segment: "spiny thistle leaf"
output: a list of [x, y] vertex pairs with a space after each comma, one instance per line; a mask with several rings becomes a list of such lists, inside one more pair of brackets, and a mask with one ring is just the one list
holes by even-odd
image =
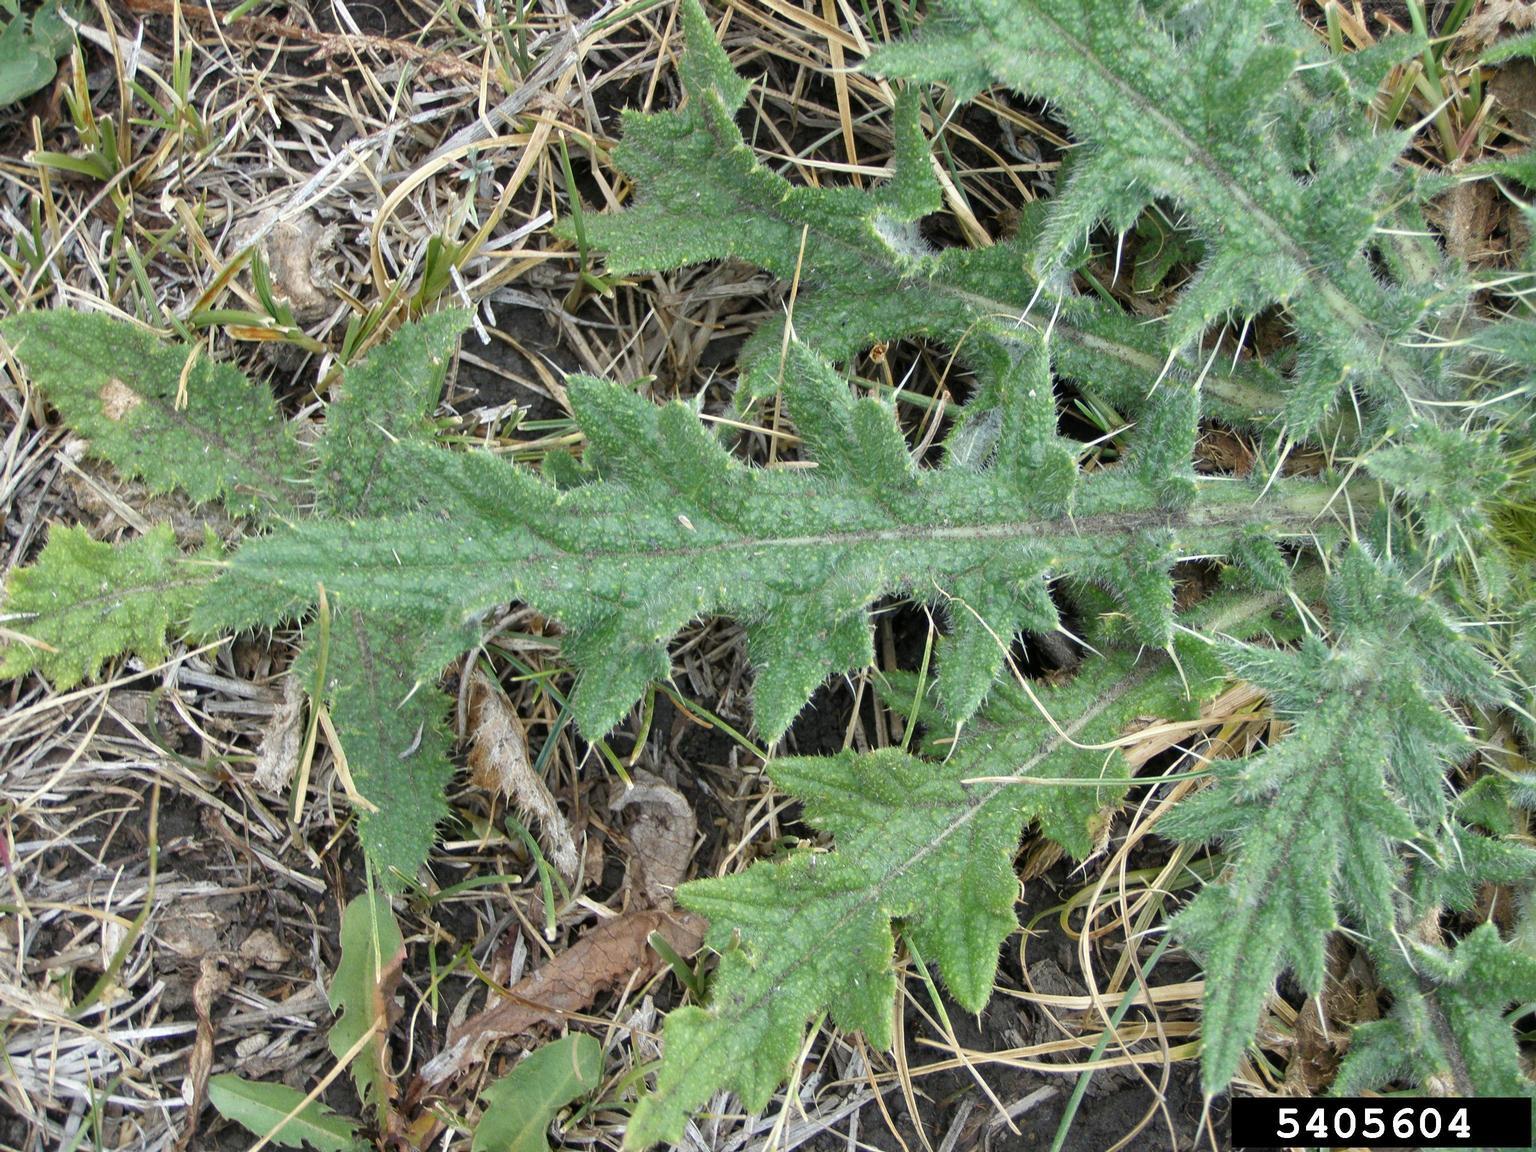
[[1457, 1095], [1534, 1096], [1536, 1089], [1523, 1071], [1519, 1048], [1504, 1014], [1510, 1004], [1536, 1001], [1536, 955], [1521, 941], [1503, 941], [1494, 925], [1485, 922], [1473, 930], [1451, 951], [1419, 943], [1412, 948], [1412, 963], [1417, 972], [1417, 987], [1402, 987], [1387, 1018], [1355, 1028], [1348, 1051], [1333, 1090], [1348, 1095], [1403, 1079]]
[[1490, 671], [1470, 644], [1447, 627], [1439, 610], [1387, 567], [1356, 548], [1345, 556], [1330, 586], [1331, 619], [1339, 641], [1332, 649], [1311, 635], [1293, 652], [1232, 645], [1224, 657], [1237, 672], [1271, 693], [1276, 711], [1294, 726], [1278, 745], [1256, 759], [1215, 765], [1217, 783], [1172, 812], [1159, 828], [1179, 840], [1221, 840], [1235, 846], [1235, 858], [1226, 879], [1205, 889], [1174, 921], [1174, 930], [1208, 970], [1201, 1052], [1206, 1091], [1216, 1093], [1232, 1078], [1281, 967], [1290, 966], [1309, 992], [1321, 990], [1325, 940], [1343, 907], [1372, 935], [1390, 934], [1392, 909], [1401, 880], [1400, 845], [1421, 838], [1432, 842], [1449, 816], [1444, 773], [1471, 747], [1464, 730], [1441, 709], [1446, 695], [1492, 704], [1502, 697]]
[[[228, 365], [215, 364], [185, 348], [163, 345], [129, 324], [94, 315], [34, 312], [8, 320], [3, 330], [30, 371], [73, 428], [92, 437], [92, 451], [158, 490], [181, 489], [198, 501], [218, 497], [234, 509], [284, 519], [298, 517], [298, 481], [306, 476], [305, 452], [279, 418], [271, 396]], [[379, 606], [365, 616], [342, 600], [328, 623], [325, 697], [356, 787], [376, 810], [359, 813], [360, 838], [383, 879], [392, 887], [415, 875], [431, 847], [434, 824], [447, 812], [441, 795], [453, 772], [444, 720], [449, 701], [430, 681], [472, 637], [432, 661], [418, 658], [420, 628]], [[0, 671], [12, 676], [38, 666], [66, 689], [121, 652], [159, 659], [168, 626], [184, 624], [214, 575], [222, 549], [212, 538], [195, 560], [182, 557], [167, 526], [116, 549], [90, 541], [79, 529], [58, 529], [36, 565], [16, 571], [9, 580], [6, 609], [20, 616]], [[399, 462], [398, 445], [431, 442], [430, 415], [468, 316], [451, 310], [405, 326], [386, 345], [347, 369], [316, 449], [312, 492], [318, 515], [341, 518], [410, 513], [432, 506], [433, 486]], [[316, 653], [308, 641], [293, 674], [313, 683]], [[269, 624], [293, 613], [297, 603], [279, 605], [261, 621]], [[184, 383], [188, 403], [176, 400]]]
[[[431, 682], [420, 681], [411, 659], [417, 628], [408, 618], [383, 612], [367, 615], [348, 607], [344, 599], [333, 607], [325, 673], [325, 699], [341, 746], [335, 753], [344, 757], [354, 785], [374, 809], [358, 813], [358, 838], [385, 886], [394, 891], [415, 878], [434, 843], [436, 825], [448, 814], [444, 793], [454, 771], [449, 755], [451, 740], [446, 721], [452, 702]], [[312, 684], [312, 645], [291, 673]]]
[[[1080, 297], [1029, 276], [1030, 234], [985, 249], [933, 251], [918, 233], [918, 220], [942, 206], [914, 92], [896, 102], [891, 178], [873, 191], [795, 187], [757, 160], [733, 119], [747, 93], [747, 82], [735, 73], [695, 0], [685, 0], [682, 10], [687, 42], [682, 73], [688, 102], [678, 110], [649, 114], [627, 112], [615, 162], [638, 183], [638, 201], [622, 212], [587, 217], [584, 231], [616, 274], [666, 270], [723, 258], [743, 259], [787, 281], [799, 278], [793, 324], [798, 339], [839, 362], [878, 342], [918, 336], [946, 343], [978, 374], [983, 392], [969, 407], [976, 412], [997, 403], [993, 392], [1018, 358], [1034, 355], [1038, 330], [1050, 327], [1055, 372], [1092, 388], [1116, 404], [1138, 409], [1146, 389], [1168, 363], [1170, 377], [1187, 382], [1202, 374], [1199, 360], [1169, 359], [1159, 334], [1095, 297]], [[1251, 363], [1230, 371], [1218, 365], [1205, 373], [1204, 392], [1211, 413], [1237, 423], [1265, 422], [1279, 413], [1279, 378]], [[781, 324], [767, 324], [754, 333], [742, 351], [743, 385], [749, 395], [772, 393], [783, 375]], [[1035, 398], [1051, 417], [1049, 390]]]
[[425, 443], [433, 439], [429, 416], [439, 400], [445, 376], [470, 317], [463, 310], [446, 310], [403, 326], [383, 345], [344, 371], [340, 394], [327, 410], [324, 432], [318, 447], [319, 465], [316, 487], [320, 514], [356, 518], [415, 509], [431, 502], [431, 489], [411, 486], [415, 477], [397, 472], [389, 448], [402, 441]]
[[1297, 18], [1267, 0], [1214, 0], [1181, 6], [1168, 23], [1150, 14], [1143, 4], [1111, 0], [947, 0], [915, 41], [879, 49], [870, 65], [888, 74], [951, 84], [964, 97], [994, 82], [1052, 102], [1080, 139], [1065, 185], [1053, 200], [1034, 258], [1035, 275], [1050, 278], [1101, 220], [1124, 232], [1156, 198], [1166, 198], [1184, 213], [1205, 247], [1205, 262], [1166, 320], [1166, 336], [1174, 348], [1192, 347], [1213, 323], [1283, 302], [1303, 341], [1287, 401], [1287, 423], [1303, 433], [1314, 431], [1347, 385], [1390, 410], [1400, 411], [1405, 398], [1440, 398], [1447, 379], [1434, 353], [1409, 346], [1430, 302], [1422, 296], [1400, 299], [1373, 277], [1363, 253], [1372, 242], [1392, 164], [1407, 138], [1396, 133], [1369, 136], [1359, 115], [1335, 148], [1305, 144], [1273, 127], [1297, 122], [1295, 98], [1286, 90], [1302, 55], [1294, 35], [1270, 33], [1276, 21], [1294, 27]]
[[[640, 1100], [625, 1136], [631, 1149], [679, 1138], [688, 1113], [722, 1087], [737, 1091], [748, 1110], [760, 1110], [785, 1076], [810, 1017], [825, 1010], [841, 1028], [861, 1030], [876, 1045], [889, 1048], [895, 990], [893, 920], [899, 920], [923, 955], [938, 959], [947, 986], [964, 1009], [979, 1012], [990, 996], [999, 946], [1016, 928], [1013, 859], [1024, 824], [1038, 819], [1041, 831], [1081, 859], [1095, 849], [1105, 807], [1122, 798], [1129, 769], [1118, 751], [1097, 746], [1116, 740], [1135, 717], [1170, 714], [1184, 705], [1184, 679], [1167, 658], [1119, 653], [1089, 663], [1070, 682], [1033, 688], [1057, 730], [1021, 689], [1001, 685], [957, 745], [930, 743], [928, 761], [897, 750], [769, 761], [768, 773], [780, 789], [804, 802], [804, 820], [835, 838], [835, 851], [801, 850], [780, 861], [757, 863], [739, 876], [692, 882], [679, 890], [680, 902], [710, 918], [709, 943], [723, 953], [706, 1006], [677, 1009], [668, 1017], [656, 1090]], [[1222, 626], [1251, 634], [1277, 602], [1277, 597], [1222, 598], [1200, 614]], [[955, 731], [937, 710], [924, 710], [938, 724], [930, 739]], [[1202, 678], [1190, 686], [1202, 698], [1221, 684]], [[1186, 672], [1204, 662], [1192, 649], [1185, 653]]]
[[1442, 554], [1449, 545], [1464, 543], [1487, 528], [1484, 510], [1509, 480], [1507, 465], [1493, 438], [1419, 422], [1404, 430], [1396, 442], [1367, 455], [1362, 462], [1369, 473], [1391, 485], [1418, 515], [1425, 543]]
[[[443, 793], [453, 774], [446, 717], [452, 701], [434, 685], [440, 666], [424, 672], [413, 658], [419, 628], [408, 616], [384, 608], [364, 615], [342, 598], [331, 614], [324, 691], [354, 785], [375, 810], [359, 813], [359, 838], [385, 884], [393, 890], [415, 877], [433, 845], [436, 824], [448, 813]], [[346, 370], [338, 399], [330, 406], [318, 451], [317, 498], [321, 515], [350, 518], [413, 511], [433, 503], [433, 487], [408, 469], [397, 467], [395, 445], [431, 443], [430, 416], [468, 316], [460, 311], [446, 311], [402, 327], [388, 343]], [[294, 671], [312, 684], [312, 648]]]
[[[407, 661], [424, 680], [471, 643], [482, 614], [510, 598], [526, 602], [565, 625], [566, 650], [582, 676], [571, 705], [582, 730], [595, 737], [611, 728], [666, 666], [665, 644], [680, 627], [702, 615], [730, 615], [748, 624], [750, 652], [763, 671], [771, 711], [756, 713], [758, 730], [770, 741], [782, 734], [821, 677], [862, 665], [870, 656], [866, 610], [877, 596], [901, 590], [936, 599], [941, 588], [960, 587], [980, 606], [1002, 605], [991, 629], [1000, 637], [1041, 616], [1041, 600], [1016, 587], [1030, 576], [1078, 575], [1114, 590], [1144, 640], [1164, 646], [1172, 639], [1168, 566], [1180, 554], [1225, 555], [1257, 521], [1276, 534], [1310, 532], [1333, 490], [1311, 481], [1280, 480], [1265, 495], [1244, 481], [1202, 478], [1180, 487], [1177, 500], [1132, 463], [1084, 476], [1060, 468], [1048, 448], [1030, 468], [1031, 449], [1055, 433], [1003, 425], [1010, 448], [988, 469], [911, 470], [902, 464], [893, 414], [856, 399], [824, 362], [796, 347], [785, 384], [792, 417], [821, 420], [817, 469], [775, 470], [743, 466], [717, 444], [686, 405], [656, 406], [624, 389], [592, 379], [574, 379], [568, 392], [580, 426], [616, 469], [611, 476], [563, 492], [522, 468], [483, 453], [456, 453], [402, 441], [390, 453], [419, 490], [433, 492], [435, 511], [299, 523], [248, 543], [195, 617], [202, 628], [242, 627], [310, 603], [319, 584], [366, 617], [382, 612], [412, 619], [418, 640]], [[980, 703], [974, 692], [950, 703], [958, 720]]]
[[116, 545], [95, 541], [81, 528], [58, 525], [51, 528], [46, 546], [35, 564], [13, 570], [7, 579], [3, 607], [8, 616], [6, 643], [0, 651], [0, 677], [15, 677], [33, 669], [43, 671], [59, 690], [68, 690], [116, 656], [129, 652], [152, 664], [164, 657], [167, 629], [185, 622], [198, 598], [215, 577], [221, 546], [211, 534], [195, 561], [182, 556], [170, 525], [155, 525], [145, 536]]
[[196, 502], [221, 501], [234, 512], [252, 512], [293, 507], [306, 474], [302, 453], [266, 388], [252, 383], [234, 366], [211, 360], [197, 346], [167, 345], [139, 327], [96, 314], [51, 311], [26, 313], [6, 320], [0, 330], [34, 380], [71, 428], [89, 439], [91, 452], [157, 492], [182, 491]]

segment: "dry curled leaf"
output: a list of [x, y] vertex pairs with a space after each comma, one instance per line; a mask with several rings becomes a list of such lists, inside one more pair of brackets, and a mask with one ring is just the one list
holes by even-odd
[[1461, 25], [1459, 40], [1478, 50], [1484, 49], [1508, 35], [1536, 28], [1536, 4], [1529, 0], [1485, 0]]
[[536, 832], [545, 853], [563, 877], [571, 881], [577, 874], [579, 858], [571, 830], [544, 781], [532, 770], [523, 724], [499, 684], [477, 668], [472, 672], [469, 688], [469, 743], [468, 762], [475, 785], [502, 793], [519, 813], [536, 824]]
[[640, 812], [628, 829], [628, 839], [632, 850], [624, 884], [648, 907], [670, 904], [673, 891], [684, 879], [692, 857], [697, 831], [696, 817], [686, 798], [675, 788], [648, 772], [635, 769], [633, 786], [617, 788], [609, 806], [614, 811], [636, 806]]
[[213, 1066], [215, 1046], [215, 1028], [212, 1017], [213, 1003], [228, 992], [231, 984], [231, 974], [216, 955], [208, 954], [201, 958], [199, 975], [193, 989], [193, 1001], [197, 1022], [194, 1044], [188, 1063], [188, 1071], [182, 1087], [182, 1096], [187, 1105], [187, 1124], [176, 1144], [178, 1150], [188, 1148], [198, 1129], [198, 1120], [204, 1102], [209, 1075]]
[[598, 994], [633, 978], [643, 983], [661, 967], [662, 959], [648, 944], [652, 932], [659, 932], [677, 954], [690, 957], [702, 944], [706, 921], [697, 915], [661, 909], [626, 914], [599, 924], [535, 972], [504, 993], [502, 999], [451, 1032], [449, 1046], [424, 1067], [419, 1080], [428, 1087], [442, 1084], [481, 1062], [492, 1044], [501, 1039], [519, 1035], [545, 1024], [557, 1023], [570, 1013], [586, 1009]]
[[304, 714], [305, 690], [298, 677], [290, 675], [284, 679], [282, 698], [262, 733], [252, 782], [257, 788], [271, 792], [281, 792], [298, 769], [305, 731], [303, 722]]

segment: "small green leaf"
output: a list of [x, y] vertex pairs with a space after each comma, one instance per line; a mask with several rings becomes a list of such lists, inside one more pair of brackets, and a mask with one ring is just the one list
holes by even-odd
[[35, 564], [13, 570], [6, 581], [3, 605], [9, 635], [0, 651], [0, 677], [15, 677], [35, 668], [51, 678], [58, 689], [67, 690], [98, 671], [109, 659], [129, 652], [152, 664], [164, 658], [167, 629], [184, 622], [197, 598], [214, 577], [221, 546], [212, 535], [195, 561], [182, 555], [170, 525], [155, 526], [145, 536], [116, 545], [95, 541], [81, 527], [53, 526], [46, 546]]
[[0, 107], [16, 102], [46, 86], [56, 76], [56, 58], [67, 53], [74, 40], [73, 32], [60, 17], [58, 4], [50, 0], [31, 15], [17, 12], [0, 33]]
[[321, 1152], [353, 1152], [363, 1146], [356, 1136], [356, 1123], [325, 1108], [316, 1100], [302, 1106], [306, 1093], [281, 1083], [248, 1081], [234, 1074], [220, 1074], [208, 1080], [208, 1100], [221, 1115], [240, 1124], [254, 1134], [280, 1147], [297, 1148], [306, 1146]]
[[1487, 524], [1486, 508], [1508, 480], [1508, 470], [1497, 444], [1491, 437], [1472, 435], [1460, 429], [1422, 423], [1409, 427], [1399, 440], [1364, 457], [1364, 467], [1372, 475], [1390, 484], [1417, 514], [1426, 540], [1431, 545], [1460, 544]]
[[546, 1152], [549, 1145], [545, 1134], [562, 1107], [594, 1090], [602, 1080], [602, 1049], [597, 1040], [585, 1034], [571, 1033], [538, 1049], [481, 1094], [484, 1110], [474, 1132], [471, 1152]]
[[1487, 48], [1480, 58], [1481, 63], [1486, 64], [1502, 63], [1521, 57], [1536, 59], [1536, 31], [1529, 31], [1522, 34], [1505, 38]]
[[[392, 1091], [386, 1062], [389, 1003], [405, 957], [404, 943], [387, 898], [383, 893], [365, 892], [352, 900], [344, 910], [341, 931], [342, 957], [328, 992], [330, 1007], [340, 1016], [328, 1032], [328, 1045], [337, 1058], [344, 1058], [362, 1041], [362, 1048], [352, 1056], [351, 1073], [360, 1097], [366, 1105], [371, 1103], [382, 1120], [387, 1114]], [[365, 1043], [363, 1039], [373, 1029], [373, 1034]]]

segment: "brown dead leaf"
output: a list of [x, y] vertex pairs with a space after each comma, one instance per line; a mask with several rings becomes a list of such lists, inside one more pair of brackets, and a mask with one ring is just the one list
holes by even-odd
[[1203, 464], [1210, 469], [1228, 473], [1241, 478], [1247, 477], [1251, 473], [1254, 462], [1254, 454], [1249, 444], [1235, 433], [1220, 427], [1209, 427], [1203, 431], [1196, 449], [1197, 464]]
[[333, 257], [336, 247], [336, 230], [324, 224], [311, 212], [289, 219], [267, 211], [236, 228], [230, 241], [235, 249], [245, 248], [255, 241], [267, 266], [269, 280], [276, 295], [287, 301], [296, 320], [302, 325], [324, 318], [337, 303], [333, 276], [326, 266]]
[[1475, 50], [1481, 51], [1507, 36], [1536, 27], [1536, 4], [1531, 0], [1484, 0], [1460, 27], [1458, 39]]
[[260, 928], [250, 933], [238, 948], [238, 957], [242, 963], [254, 965], [268, 971], [280, 971], [293, 960], [292, 950], [282, 943], [270, 929]]
[[258, 788], [270, 792], [281, 792], [293, 777], [299, 766], [305, 732], [304, 717], [305, 689], [297, 676], [291, 674], [284, 678], [282, 699], [262, 732], [252, 783]]
[[1486, 79], [1487, 91], [1492, 94], [1500, 109], [1504, 110], [1504, 120], [1522, 136], [1529, 135], [1536, 124], [1536, 64], [1530, 60], [1517, 58], [1500, 64]]
[[176, 1144], [178, 1151], [185, 1149], [196, 1134], [206, 1091], [207, 1082], [214, 1060], [214, 1026], [211, 1015], [213, 1002], [229, 990], [232, 976], [216, 955], [208, 954], [201, 958], [199, 976], [194, 986], [192, 998], [197, 1020], [197, 1030], [181, 1094], [186, 1103], [187, 1124]]
[[659, 932], [677, 954], [686, 957], [695, 954], [703, 942], [706, 920], [691, 913], [657, 909], [627, 914], [599, 923], [564, 951], [502, 995], [504, 999], [450, 1031], [449, 1046], [424, 1067], [418, 1080], [426, 1088], [442, 1084], [478, 1065], [495, 1042], [531, 1031], [542, 1025], [559, 1023], [569, 1014], [586, 1008], [600, 993], [631, 979], [648, 980], [665, 962], [647, 943], [653, 932]]
[[135, 391], [120, 380], [114, 377], [102, 386], [98, 394], [103, 406], [103, 414], [110, 420], [116, 422], [143, 403], [143, 398]]
[[1294, 1039], [1285, 1071], [1285, 1083], [1293, 1093], [1311, 1095], [1321, 1094], [1333, 1081], [1339, 1065], [1348, 1048], [1353, 1029], [1360, 1024], [1379, 1019], [1381, 1010], [1376, 997], [1372, 971], [1358, 952], [1336, 941], [1329, 941], [1326, 976], [1321, 997], [1308, 996], [1298, 1011], [1293, 1030]]
[[625, 885], [648, 908], [670, 903], [673, 891], [684, 879], [691, 861], [697, 834], [696, 817], [686, 798], [675, 788], [645, 770], [633, 771], [634, 784], [629, 787], [617, 786], [609, 807], [616, 812], [630, 806], [638, 808], [639, 814], [629, 827], [628, 838], [632, 851], [626, 871]]
[[571, 830], [544, 781], [532, 769], [522, 722], [499, 684], [477, 668], [472, 672], [469, 688], [469, 745], [468, 760], [474, 784], [489, 790], [501, 792], [520, 813], [535, 822], [541, 845], [549, 859], [568, 882], [577, 875], [579, 858]]
[[1448, 253], [1461, 264], [1475, 266], [1487, 260], [1489, 239], [1493, 229], [1493, 217], [1499, 198], [1498, 190], [1487, 181], [1465, 181], [1457, 184], [1444, 195], [1439, 206], [1440, 222]]

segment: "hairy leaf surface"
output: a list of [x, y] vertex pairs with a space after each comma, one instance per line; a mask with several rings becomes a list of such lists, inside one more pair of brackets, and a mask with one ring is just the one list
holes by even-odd
[[1536, 1096], [1536, 1089], [1522, 1069], [1519, 1046], [1503, 1014], [1511, 1004], [1536, 1001], [1536, 957], [1527, 940], [1503, 940], [1493, 924], [1483, 923], [1450, 950], [1419, 943], [1412, 949], [1412, 963], [1418, 974], [1417, 987], [1404, 987], [1387, 1018], [1357, 1027], [1334, 1088], [1339, 1093], [1356, 1093], [1401, 1079], [1447, 1087], [1459, 1095]]
[[1322, 988], [1325, 940], [1345, 911], [1372, 937], [1388, 940], [1403, 869], [1401, 849], [1413, 841], [1433, 842], [1449, 819], [1445, 773], [1471, 747], [1463, 728], [1442, 709], [1446, 696], [1492, 703], [1503, 695], [1478, 653], [1446, 625], [1438, 610], [1392, 570], [1356, 548], [1345, 557], [1329, 589], [1335, 647], [1309, 635], [1295, 651], [1232, 646], [1225, 656], [1234, 669], [1271, 694], [1277, 712], [1294, 726], [1278, 745], [1257, 758], [1216, 765], [1217, 784], [1182, 804], [1159, 827], [1169, 835], [1190, 840], [1220, 839], [1234, 848], [1234, 860], [1224, 881], [1207, 887], [1174, 922], [1174, 929], [1210, 972], [1204, 1004], [1202, 1067], [1206, 1091], [1216, 1092], [1232, 1078], [1280, 969], [1288, 966], [1314, 995]]
[[1407, 138], [1392, 132], [1373, 137], [1353, 123], [1331, 150], [1275, 129], [1296, 124], [1295, 98], [1286, 89], [1302, 59], [1292, 15], [1267, 0], [1214, 0], [1182, 6], [1176, 16], [1161, 20], [1142, 4], [1108, 0], [947, 0], [915, 41], [881, 49], [872, 64], [886, 73], [951, 84], [964, 96], [995, 82], [1052, 102], [1080, 140], [1065, 185], [1053, 200], [1033, 265], [1036, 275], [1050, 277], [1100, 220], [1123, 232], [1159, 196], [1186, 213], [1206, 248], [1205, 262], [1166, 320], [1167, 338], [1174, 348], [1190, 347], [1215, 321], [1251, 315], [1282, 302], [1304, 341], [1285, 406], [1289, 425], [1302, 432], [1314, 431], [1347, 385], [1395, 412], [1406, 398], [1440, 399], [1447, 384], [1441, 363], [1413, 337], [1430, 301], [1421, 295], [1398, 296], [1374, 277], [1363, 254], [1383, 213], [1391, 165]]
[[[359, 813], [359, 837], [382, 879], [392, 889], [415, 877], [433, 845], [436, 825], [448, 812], [443, 793], [453, 773], [446, 719], [451, 701], [435, 684], [442, 665], [458, 653], [444, 653], [435, 665], [415, 658], [421, 628], [409, 615], [380, 604], [365, 614], [342, 596], [333, 607], [325, 673], [325, 695], [354, 784], [376, 810]], [[431, 443], [430, 412], [437, 403], [445, 374], [468, 317], [450, 310], [403, 327], [388, 343], [345, 371], [339, 398], [330, 406], [318, 451], [317, 497], [320, 515], [349, 519], [385, 513], [407, 513], [434, 503], [434, 485], [397, 463], [397, 445]], [[312, 656], [307, 649], [295, 672], [312, 683]]]
[[[628, 112], [615, 160], [638, 183], [638, 201], [622, 212], [588, 217], [585, 232], [617, 274], [667, 270], [716, 259], [739, 258], [799, 284], [792, 324], [798, 339], [839, 362], [878, 342], [918, 336], [946, 343], [977, 372], [985, 391], [972, 408], [990, 407], [998, 380], [1035, 354], [1037, 334], [1050, 327], [1054, 369], [1117, 403], [1139, 410], [1147, 389], [1163, 370], [1184, 383], [1201, 376], [1211, 412], [1238, 423], [1264, 422], [1280, 413], [1279, 377], [1255, 365], [1209, 365], [1181, 356], [1170, 363], [1161, 335], [1095, 297], [1080, 297], [1058, 284], [1044, 284], [1031, 270], [1032, 228], [992, 248], [933, 251], [918, 232], [918, 220], [942, 206], [914, 92], [896, 103], [891, 179], [876, 189], [795, 187], [757, 160], [733, 119], [745, 100], [747, 83], [734, 72], [695, 0], [682, 6], [688, 44], [682, 73], [688, 101], [679, 109], [651, 114]], [[751, 394], [772, 393], [783, 375], [781, 324], [767, 324], [756, 332], [742, 351], [743, 384]], [[1049, 390], [1036, 398], [1049, 405]]]
[[[582, 428], [616, 470], [613, 476], [565, 491], [493, 456], [398, 444], [391, 453], [446, 510], [302, 523], [247, 544], [198, 616], [204, 627], [239, 627], [308, 606], [319, 583], [365, 615], [402, 612], [416, 623], [415, 673], [427, 678], [472, 641], [481, 615], [508, 598], [527, 602], [566, 626], [565, 651], [581, 672], [572, 708], [587, 734], [604, 734], [667, 668], [666, 642], [699, 615], [728, 615], [744, 621], [758, 674], [756, 724], [767, 740], [777, 739], [821, 680], [870, 660], [867, 608], [881, 594], [904, 591], [937, 600], [959, 596], [998, 638], [1039, 623], [1046, 608], [1039, 582], [1069, 573], [1113, 589], [1143, 641], [1164, 647], [1172, 637], [1171, 563], [1181, 554], [1225, 555], [1256, 521], [1275, 534], [1314, 532], [1332, 489], [1306, 481], [1277, 481], [1265, 494], [1240, 481], [1170, 476], [1171, 460], [1194, 439], [1194, 409], [1170, 389], [1166, 399], [1175, 416], [1121, 466], [1080, 477], [1051, 451], [1055, 435], [1005, 417], [997, 461], [987, 469], [915, 470], [888, 405], [854, 395], [821, 360], [797, 348], [785, 384], [791, 410], [818, 454], [815, 469], [765, 469], [741, 465], [716, 443], [686, 405], [658, 406], [601, 380], [572, 380], [569, 394]], [[997, 642], [954, 645], [943, 657], [965, 689], [945, 699], [957, 721], [973, 712], [1003, 661]]]
[[0, 329], [32, 377], [72, 429], [89, 439], [92, 453], [158, 492], [182, 491], [199, 503], [218, 499], [236, 513], [292, 507], [305, 477], [304, 458], [267, 388], [249, 381], [235, 366], [210, 359], [197, 346], [167, 345], [142, 328], [96, 314], [44, 311], [12, 316]]
[[[625, 1137], [631, 1148], [678, 1138], [688, 1114], [722, 1086], [738, 1092], [749, 1111], [763, 1108], [799, 1049], [806, 1020], [825, 1010], [839, 1027], [862, 1030], [872, 1043], [889, 1048], [896, 983], [892, 921], [898, 921], [924, 956], [938, 960], [947, 986], [964, 1009], [978, 1012], [990, 997], [999, 946], [1016, 928], [1014, 858], [1022, 828], [1030, 821], [1079, 859], [1094, 850], [1104, 809], [1123, 797], [1128, 765], [1110, 744], [1134, 718], [1181, 711], [1189, 673], [1210, 663], [1192, 643], [1181, 658], [1185, 676], [1163, 656], [1121, 653], [1089, 662], [1069, 682], [1033, 688], [1057, 729], [1018, 687], [1000, 686], [957, 744], [931, 743], [932, 760], [895, 750], [772, 760], [767, 769], [776, 786], [804, 803], [803, 820], [834, 838], [833, 851], [803, 848], [780, 861], [758, 863], [737, 876], [692, 882], [678, 892], [682, 904], [710, 918], [709, 944], [723, 952], [707, 1006], [677, 1009], [667, 1018], [664, 1059], [654, 1092], [642, 1098]], [[1275, 605], [1273, 597], [1227, 598], [1202, 613], [1221, 627], [1250, 632]], [[955, 731], [931, 705], [923, 709], [933, 738]], [[1197, 679], [1188, 687], [1203, 697], [1221, 684], [1218, 679]]]
[[184, 621], [218, 570], [212, 562], [222, 553], [216, 539], [210, 537], [197, 561], [182, 556], [170, 525], [155, 526], [145, 536], [117, 545], [94, 541], [83, 528], [55, 525], [37, 562], [12, 571], [7, 578], [3, 608], [9, 617], [4, 646], [0, 650], [0, 677], [14, 677], [36, 668], [50, 677], [59, 690], [69, 690], [117, 655], [131, 653], [152, 664], [164, 657], [167, 629]]

